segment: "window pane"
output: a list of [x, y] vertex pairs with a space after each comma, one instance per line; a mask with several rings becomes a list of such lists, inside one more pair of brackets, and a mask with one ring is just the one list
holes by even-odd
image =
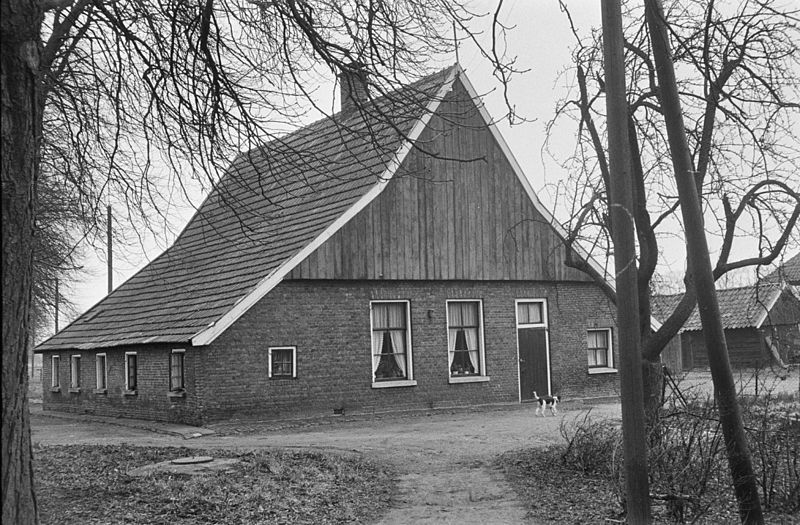
[[170, 390], [179, 390], [184, 388], [184, 354], [181, 352], [173, 352], [170, 356]]
[[126, 355], [127, 369], [127, 390], [137, 390], [137, 357], [134, 353], [134, 355]]
[[587, 332], [588, 364], [591, 367], [605, 367], [609, 366], [609, 334], [608, 330], [590, 330]]
[[70, 388], [80, 388], [80, 357], [72, 356], [71, 358], [70, 381]]
[[518, 306], [518, 316], [520, 324], [535, 324], [543, 322], [542, 307], [542, 303], [537, 303], [532, 302], [528, 303], [520, 303]]
[[293, 359], [293, 353], [292, 349], [271, 349], [271, 369], [273, 377], [293, 377], [293, 370], [294, 366]]
[[479, 324], [478, 320], [479, 312], [478, 302], [452, 302], [448, 304], [448, 322], [451, 327], [477, 327]]
[[51, 365], [51, 387], [57, 387], [60, 385], [59, 376], [59, 368], [60, 356], [52, 356]]
[[387, 328], [389, 326], [388, 309], [389, 305], [384, 303], [377, 303], [372, 305], [373, 323], [373, 327], [377, 329], [383, 328]]
[[96, 355], [96, 389], [106, 389], [106, 356], [102, 355]]

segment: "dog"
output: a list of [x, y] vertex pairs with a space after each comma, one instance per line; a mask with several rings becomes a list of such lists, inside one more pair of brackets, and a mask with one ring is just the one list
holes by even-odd
[[554, 416], [558, 414], [557, 406], [560, 401], [560, 396], [556, 395], [551, 396], [547, 396], [543, 398], [539, 397], [537, 393], [534, 390], [533, 395], [534, 400], [539, 404], [535, 412], [537, 416], [541, 413], [542, 417], [546, 417], [546, 410], [549, 409]]

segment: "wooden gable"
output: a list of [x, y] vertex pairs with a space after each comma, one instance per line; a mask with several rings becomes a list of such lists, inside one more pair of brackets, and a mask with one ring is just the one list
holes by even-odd
[[488, 128], [460, 80], [456, 80], [453, 89], [444, 100], [398, 171], [381, 194], [289, 273], [288, 279], [480, 280], [591, 281], [588, 276], [564, 265], [564, 247], [554, 229], [533, 205], [507, 157]]

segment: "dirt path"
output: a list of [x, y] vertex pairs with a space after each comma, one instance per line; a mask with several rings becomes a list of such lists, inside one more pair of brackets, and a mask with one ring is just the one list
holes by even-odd
[[564, 407], [558, 417], [535, 417], [533, 405], [522, 405], [511, 409], [438, 414], [307, 425], [301, 428], [278, 430], [268, 424], [253, 422], [228, 423], [212, 426], [218, 433], [188, 440], [172, 435], [159, 434], [122, 425], [125, 421], [117, 420], [116, 425], [52, 417], [39, 411], [33, 413], [33, 442], [39, 444], [87, 443], [103, 444], [122, 443], [150, 446], [184, 446], [198, 448], [235, 448], [239, 449], [286, 448], [318, 449], [362, 454], [391, 466], [398, 475], [398, 490], [380, 525], [408, 523], [482, 523], [526, 523], [525, 512], [502, 473], [492, 465], [495, 457], [506, 451], [560, 442], [559, 425], [562, 420], [580, 417], [590, 408], [597, 417], [620, 418], [619, 404], [605, 404], [592, 407]]

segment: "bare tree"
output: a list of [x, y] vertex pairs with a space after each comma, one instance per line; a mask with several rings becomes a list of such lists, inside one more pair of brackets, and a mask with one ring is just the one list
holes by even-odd
[[[333, 111], [319, 102], [313, 88], [321, 78], [343, 70], [366, 75], [372, 97], [387, 96], [394, 88], [428, 72], [430, 62], [452, 49], [451, 23], [461, 28], [463, 38], [478, 39], [469, 26], [475, 15], [457, 1], [381, 0], [320, 0], [152, 2], [81, 0], [3, 0], [0, 25], [2, 41], [3, 376], [2, 475], [3, 522], [36, 523], [37, 515], [32, 477], [29, 415], [26, 398], [25, 350], [29, 342], [38, 184], [46, 164], [58, 183], [67, 184], [86, 217], [100, 217], [101, 201], [110, 198], [138, 224], [151, 225], [190, 178], [214, 186], [233, 156], [266, 143], [281, 144], [280, 136], [315, 110], [327, 116]], [[503, 81], [513, 72], [513, 62], [503, 63], [495, 39], [482, 54], [494, 63], [496, 75]], [[497, 11], [488, 17], [495, 37], [505, 30], [497, 21]], [[377, 106], [357, 105], [358, 111], [372, 111]]]
[[715, 395], [725, 442], [731, 476], [742, 522], [759, 524], [764, 522], [751, 458], [746, 439], [728, 354], [728, 350], [715, 288], [707, 240], [703, 228], [703, 215], [689, 149], [670, 46], [666, 20], [660, 0], [646, 0], [646, 17], [652, 43], [652, 50], [659, 86], [658, 98], [661, 104], [679, 196], [680, 206], [685, 228], [688, 263], [692, 273], [714, 386]]
[[[732, 270], [771, 264], [790, 242], [800, 242], [797, 224], [800, 213], [800, 191], [795, 180], [800, 167], [800, 145], [798, 123], [800, 93], [799, 10], [783, 9], [774, 1], [746, 1], [736, 5], [673, 1], [666, 15], [670, 35], [693, 170], [705, 217], [704, 230], [720, 244], [712, 274], [716, 280]], [[675, 237], [682, 220], [677, 213], [679, 201], [670, 161], [671, 155], [663, 124], [659, 84], [642, 7], [628, 8], [625, 42], [628, 84], [628, 123], [634, 193], [633, 211], [639, 250], [638, 287], [643, 356], [652, 368], [645, 373], [645, 395], [654, 398], [659, 390], [649, 378], [668, 342], [675, 336], [696, 305], [691, 271], [685, 274], [686, 291], [682, 300], [657, 331], [651, 330], [651, 297], [658, 279], [657, 269], [664, 242]], [[572, 25], [575, 38], [573, 92], [559, 104], [555, 118], [547, 125], [550, 132], [565, 121], [577, 123], [579, 139], [574, 153], [563, 162], [572, 175], [558, 190], [558, 199], [570, 206], [569, 242], [585, 241], [601, 259], [609, 250], [611, 226], [608, 216], [609, 167], [603, 139], [606, 135], [605, 92], [598, 31], [585, 38]], [[735, 247], [743, 238], [754, 244], [743, 259], [730, 260]], [[573, 260], [571, 264], [592, 274], [584, 261]]]

